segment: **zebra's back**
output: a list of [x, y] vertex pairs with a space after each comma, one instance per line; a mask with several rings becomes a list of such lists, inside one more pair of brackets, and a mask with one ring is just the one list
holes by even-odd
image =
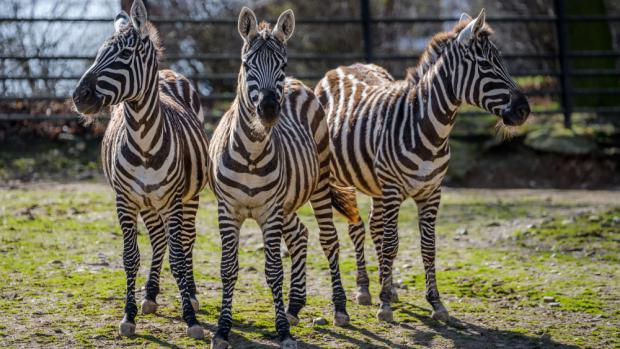
[[316, 87], [315, 92], [321, 103], [327, 116], [332, 149], [332, 174], [337, 185], [347, 187], [355, 187], [370, 196], [379, 196], [381, 191], [376, 166], [384, 141], [383, 132], [393, 117], [395, 107], [402, 104], [407, 94], [407, 82], [394, 80], [384, 69], [374, 65], [355, 64], [351, 66], [342, 67], [329, 71]]

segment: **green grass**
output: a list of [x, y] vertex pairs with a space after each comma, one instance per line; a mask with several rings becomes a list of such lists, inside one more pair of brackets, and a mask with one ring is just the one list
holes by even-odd
[[[308, 267], [308, 306], [301, 311], [301, 324], [291, 329], [303, 348], [405, 348], [420, 347], [457, 348], [532, 347], [558, 348], [619, 346], [617, 330], [620, 326], [620, 298], [616, 287], [620, 282], [619, 253], [620, 209], [612, 194], [586, 193], [566, 196], [562, 192], [445, 190], [437, 226], [437, 279], [443, 301], [457, 322], [451, 327], [430, 319], [430, 307], [424, 299], [425, 280], [420, 256], [415, 203], [406, 202], [401, 211], [399, 224], [400, 248], [393, 275], [407, 287], [399, 290], [401, 302], [394, 304], [396, 324], [383, 324], [375, 320], [376, 306], [366, 307], [354, 304], [355, 270], [354, 253], [342, 218], [336, 219], [341, 238], [341, 269], [349, 299], [348, 310], [351, 316], [351, 327], [339, 328], [332, 326], [328, 266], [319, 245], [317, 228], [308, 206], [301, 209], [300, 214], [310, 231]], [[186, 337], [176, 288], [168, 266], [163, 267], [159, 314], [137, 317], [137, 336], [123, 339], [117, 335], [118, 321], [122, 318], [125, 279], [121, 261], [122, 239], [116, 218], [111, 189], [99, 184], [73, 184], [34, 186], [0, 192], [0, 347], [206, 347], [210, 339], [198, 341]], [[235, 292], [232, 341], [236, 348], [273, 348], [276, 344], [272, 299], [263, 274], [264, 256], [255, 247], [261, 243], [261, 235], [255, 223], [247, 222], [241, 232], [240, 273]], [[198, 217], [198, 238], [195, 250], [195, 267], [201, 307], [198, 317], [208, 330], [215, 330], [220, 303], [219, 260], [220, 245], [213, 194], [204, 193]], [[376, 259], [372, 244], [368, 238], [366, 247], [373, 299], [376, 304], [378, 292]], [[150, 256], [149, 241], [140, 228], [141, 272], [138, 282], [139, 288], [144, 284]], [[312, 318], [325, 317], [330, 323], [325, 326], [312, 326]], [[362, 212], [367, 215], [368, 199], [361, 198]], [[544, 297], [554, 297], [554, 307], [544, 301]], [[287, 257], [285, 265], [287, 275], [290, 263]]]

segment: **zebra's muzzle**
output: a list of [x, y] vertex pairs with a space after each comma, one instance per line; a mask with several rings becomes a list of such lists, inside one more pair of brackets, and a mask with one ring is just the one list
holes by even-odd
[[86, 115], [94, 114], [100, 111], [102, 107], [102, 100], [97, 95], [96, 90], [97, 76], [91, 73], [84, 75], [73, 92], [72, 97], [73, 102], [76, 109], [79, 113]]
[[264, 126], [270, 127], [274, 126], [278, 119], [281, 109], [279, 101], [278, 101], [276, 92], [271, 90], [262, 90], [259, 94], [259, 101], [257, 109], [257, 113], [260, 119]]
[[529, 116], [530, 112], [530, 106], [528, 101], [524, 94], [518, 91], [511, 92], [511, 98], [509, 106], [501, 112], [501, 116], [504, 124], [510, 126], [518, 126], [522, 124], [526, 121]]

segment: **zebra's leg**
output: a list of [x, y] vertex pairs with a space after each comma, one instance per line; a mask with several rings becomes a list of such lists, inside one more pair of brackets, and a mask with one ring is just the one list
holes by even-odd
[[299, 323], [298, 315], [300, 311], [306, 304], [306, 262], [307, 252], [308, 230], [299, 219], [296, 213], [292, 213], [287, 219], [283, 229], [283, 237], [291, 257], [291, 287], [290, 285], [288, 304], [286, 314], [289, 324], [293, 326]]
[[265, 271], [267, 283], [272, 290], [276, 319], [275, 323], [281, 348], [292, 349], [297, 349], [297, 343], [290, 333], [290, 326], [285, 313], [282, 291], [283, 273], [283, 269], [281, 257], [281, 245], [283, 226], [283, 207], [279, 207], [259, 221], [263, 233], [265, 260]]
[[349, 222], [348, 227], [348, 233], [354, 245], [356, 256], [357, 273], [356, 280], [357, 287], [356, 298], [359, 305], [371, 305], [371, 296], [369, 290], [369, 277], [366, 269], [365, 250], [364, 252], [365, 234], [364, 224], [358, 214], [357, 219]]
[[189, 290], [186, 278], [187, 272], [184, 247], [182, 238], [183, 218], [183, 203], [179, 194], [173, 200], [170, 210], [163, 215], [166, 221], [168, 234], [169, 258], [171, 270], [177, 282], [181, 297], [183, 318], [188, 326], [187, 333], [190, 337], [199, 339], [204, 338], [204, 331], [201, 325], [197, 321], [194, 309], [191, 303]]
[[116, 200], [117, 213], [119, 222], [123, 233], [123, 263], [126, 276], [126, 298], [124, 316], [119, 325], [119, 333], [123, 336], [130, 336], [135, 334], [136, 325], [135, 320], [137, 313], [137, 307], [135, 297], [135, 285], [137, 273], [139, 269], [140, 260], [137, 239], [137, 221], [138, 209], [132, 203], [117, 195]]
[[240, 222], [238, 220], [224, 204], [220, 202], [218, 205], [218, 218], [222, 249], [220, 270], [222, 285], [222, 294], [221, 309], [218, 321], [218, 328], [211, 342], [211, 349], [227, 349], [229, 344], [228, 339], [232, 324], [232, 305], [234, 288], [238, 276], [239, 264], [238, 255]]
[[199, 302], [196, 296], [197, 292], [195, 282], [193, 270], [193, 249], [196, 237], [195, 219], [199, 204], [199, 197], [196, 196], [189, 201], [185, 203], [183, 209], [183, 226], [182, 230], [183, 234], [183, 242], [186, 264], [186, 280], [190, 296], [190, 300], [193, 308], [196, 313], [199, 309]]
[[318, 190], [312, 197], [310, 201], [320, 230], [320, 241], [322, 249], [328, 260], [332, 282], [332, 299], [334, 306], [334, 323], [338, 326], [344, 326], [348, 324], [350, 319], [346, 309], [346, 295], [342, 283], [339, 267], [339, 242], [337, 233], [333, 221], [333, 215], [331, 199], [331, 195], [327, 183], [323, 186], [323, 190]]
[[[383, 255], [382, 251], [384, 222], [383, 213], [383, 202], [381, 198], [373, 198], [372, 203], [369, 222], [370, 232], [375, 248], [379, 265], [381, 267], [383, 260]], [[391, 302], [398, 302], [399, 298], [396, 289], [392, 282], [391, 291]], [[382, 283], [382, 275], [381, 268], [379, 268], [380, 276], [380, 283]]]
[[386, 185], [382, 190], [383, 218], [384, 225], [383, 227], [382, 256], [382, 262], [380, 266], [381, 291], [380, 294], [380, 308], [377, 314], [378, 320], [382, 321], [393, 322], [393, 315], [390, 303], [392, 299], [392, 269], [393, 263], [398, 251], [398, 236], [397, 225], [400, 206], [403, 200], [402, 192], [396, 187]]
[[433, 308], [432, 318], [446, 322], [449, 320], [449, 315], [447, 310], [440, 300], [440, 295], [437, 287], [435, 273], [435, 256], [436, 252], [435, 241], [435, 224], [440, 202], [441, 194], [439, 187], [431, 196], [421, 201], [417, 201], [418, 209], [419, 225], [421, 240], [421, 253], [425, 271], [426, 287], [426, 298]]
[[165, 232], [165, 226], [159, 214], [155, 210], [148, 209], [141, 212], [142, 218], [147, 228], [152, 249], [152, 260], [147, 282], [145, 287], [146, 291], [145, 297], [141, 304], [142, 314], [156, 313], [158, 306], [156, 298], [160, 291], [159, 282], [161, 269], [165, 255], [167, 240]]

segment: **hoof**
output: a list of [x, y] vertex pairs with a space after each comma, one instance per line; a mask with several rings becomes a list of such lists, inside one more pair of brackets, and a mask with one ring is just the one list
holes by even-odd
[[393, 314], [392, 309], [388, 306], [383, 307], [382, 305], [377, 313], [377, 318], [379, 321], [388, 322], [393, 322]]
[[356, 297], [357, 303], [360, 305], [371, 305], [371, 296], [368, 290], [364, 290], [360, 289], [357, 292]]
[[151, 314], [156, 312], [158, 308], [158, 304], [152, 300], [144, 299], [141, 304], [141, 308], [142, 314]]
[[393, 285], [391, 288], [390, 298], [390, 302], [399, 302], [399, 298], [398, 293], [395, 287]]
[[190, 327], [188, 327], [187, 332], [188, 336], [195, 339], [202, 339], [206, 336], [204, 334], [204, 329], [199, 325], [194, 325]]
[[295, 340], [291, 338], [287, 338], [281, 342], [280, 347], [282, 349], [296, 349], [298, 348], [296, 340]]
[[229, 345], [229, 343], [225, 340], [220, 337], [213, 337], [212, 341], [211, 342], [211, 349], [228, 349]]
[[445, 323], [449, 322], [450, 318], [448, 311], [442, 306], [437, 309], [438, 310], [433, 310], [431, 317], [435, 320], [440, 321]]
[[334, 315], [334, 324], [337, 326], [345, 326], [349, 324], [350, 319], [348, 315], [348, 314], [341, 312], [336, 312]]
[[294, 326], [298, 325], [300, 321], [299, 318], [287, 312], [286, 311], [286, 316], [288, 321], [290, 325], [290, 326]]
[[119, 334], [122, 336], [131, 336], [135, 335], [136, 326], [135, 324], [130, 322], [123, 319], [119, 325]]
[[190, 301], [193, 309], [194, 309], [195, 312], [198, 312], [199, 310], [199, 301], [195, 298], [191, 298], [190, 296]]

